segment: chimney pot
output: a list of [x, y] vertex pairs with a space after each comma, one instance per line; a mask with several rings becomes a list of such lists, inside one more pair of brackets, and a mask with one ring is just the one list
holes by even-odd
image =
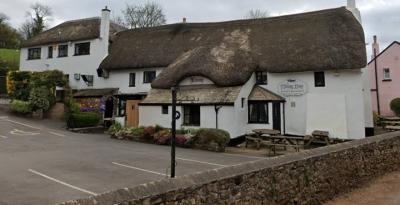
[[186, 23], [187, 21], [186, 17], [183, 18], [183, 23]]

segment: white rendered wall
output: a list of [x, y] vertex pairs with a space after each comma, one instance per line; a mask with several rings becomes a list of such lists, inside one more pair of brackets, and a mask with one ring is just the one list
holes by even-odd
[[[109, 73], [109, 77], [106, 79], [101, 80], [96, 84], [96, 88], [119, 88], [119, 92], [121, 93], [128, 94], [132, 94], [146, 92], [150, 91], [151, 87], [151, 83], [143, 83], [143, 75], [144, 71], [156, 71], [156, 75], [160, 74], [163, 69], [164, 68], [148, 68], [144, 69], [128, 69], [112, 71]], [[130, 87], [129, 85], [129, 81], [130, 73], [135, 73], [135, 87]]]
[[[33, 60], [28, 60], [28, 48], [22, 48], [20, 58], [20, 71], [36, 71], [55, 70], [59, 70], [69, 75], [69, 79], [70, 85], [72, 89], [77, 89], [94, 88], [103, 81], [103, 78], [98, 78], [97, 75], [97, 71], [96, 71], [100, 64], [107, 54], [104, 52], [103, 45], [103, 41], [99, 39], [94, 39], [90, 40], [75, 42], [70, 42], [51, 45], [38, 46], [32, 47], [34, 48], [41, 47], [41, 59]], [[90, 55], [74, 56], [75, 43], [82, 43], [84, 42], [90, 42]], [[81, 77], [79, 81], [74, 79], [74, 74], [77, 73], [83, 75], [94, 75], [94, 80], [93, 87], [88, 87]], [[58, 49], [57, 45], [63, 45], [68, 43], [68, 56], [59, 58], [58, 55]], [[53, 58], [48, 59], [48, 46], [53, 46]]]

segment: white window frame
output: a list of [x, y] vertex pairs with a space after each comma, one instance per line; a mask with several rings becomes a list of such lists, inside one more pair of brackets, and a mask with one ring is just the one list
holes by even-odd
[[391, 80], [390, 72], [390, 68], [384, 68], [383, 71], [383, 80]]

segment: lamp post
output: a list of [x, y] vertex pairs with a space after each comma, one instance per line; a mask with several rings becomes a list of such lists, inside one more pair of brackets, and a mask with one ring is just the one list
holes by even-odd
[[172, 96], [172, 121], [171, 125], [172, 129], [171, 146], [171, 178], [175, 178], [175, 156], [176, 138], [176, 124], [177, 116], [176, 109], [177, 93], [177, 89], [179, 89], [175, 86], [171, 88]]

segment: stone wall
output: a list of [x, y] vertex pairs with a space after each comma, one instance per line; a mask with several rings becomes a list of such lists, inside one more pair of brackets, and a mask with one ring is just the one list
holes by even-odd
[[182, 177], [154, 182], [128, 189], [122, 189], [86, 199], [63, 203], [63, 205], [71, 205], [118, 204], [122, 205], [179, 204], [267, 204], [321, 204], [339, 195], [361, 186], [379, 176], [400, 169], [400, 132], [395, 132], [361, 140], [305, 151], [300, 153], [272, 158], [235, 166]]

